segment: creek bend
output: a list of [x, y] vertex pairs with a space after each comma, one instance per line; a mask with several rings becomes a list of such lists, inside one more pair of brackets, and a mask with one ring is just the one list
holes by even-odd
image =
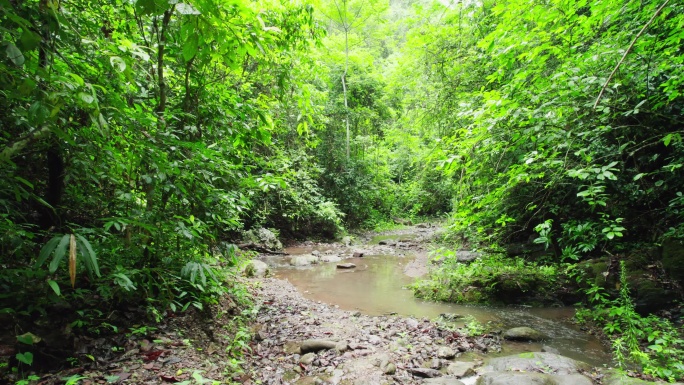
[[[540, 350], [544, 345], [558, 350], [563, 355], [583, 361], [596, 366], [611, 365], [611, 355], [597, 338], [581, 330], [570, 321], [576, 309], [569, 307], [506, 307], [462, 305], [425, 301], [414, 297], [412, 291], [404, 288], [415, 279], [404, 274], [404, 267], [414, 259], [412, 255], [367, 255], [361, 258], [353, 258], [343, 260], [357, 265], [355, 269], [337, 269], [336, 263], [324, 263], [303, 267], [291, 267], [287, 256], [270, 257], [267, 262], [275, 268], [275, 277], [290, 281], [306, 298], [336, 306], [343, 310], [356, 311], [372, 316], [393, 315], [434, 319], [444, 312], [472, 317], [496, 331], [519, 326], [529, 326], [549, 336], [550, 340], [540, 343], [505, 342], [499, 355], [506, 355]], [[292, 247], [284, 250], [291, 255], [307, 254], [313, 252], [314, 247]]]

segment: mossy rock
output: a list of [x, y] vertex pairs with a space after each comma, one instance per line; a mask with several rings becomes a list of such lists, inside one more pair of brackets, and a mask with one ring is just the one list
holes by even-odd
[[676, 293], [663, 287], [657, 282], [651, 280], [642, 275], [640, 278], [629, 282], [633, 282], [634, 299], [637, 311], [642, 314], [649, 314], [666, 308], [672, 305], [677, 298]]
[[680, 284], [684, 284], [684, 241], [675, 239], [667, 239], [662, 242], [661, 256], [661, 260], [665, 273]]
[[[608, 257], [601, 257], [603, 258], [593, 259], [581, 262], [577, 266], [578, 269], [586, 279], [587, 282], [592, 283], [597, 286], [605, 288], [610, 286], [614, 286], [616, 279], [610, 275], [605, 275], [609, 270], [609, 261]], [[586, 283], [584, 284], [580, 283], [580, 286], [587, 287]]]

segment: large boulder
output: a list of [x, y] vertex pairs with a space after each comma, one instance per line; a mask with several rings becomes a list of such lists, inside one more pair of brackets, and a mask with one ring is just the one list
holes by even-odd
[[495, 371], [511, 371], [534, 372], [546, 372], [563, 375], [577, 374], [584, 370], [590, 370], [591, 366], [589, 364], [556, 354], [545, 352], [534, 352], [530, 353], [523, 353], [515, 355], [493, 358], [487, 362], [486, 370]]
[[476, 385], [592, 385], [593, 383], [590, 379], [580, 374], [558, 375], [530, 372], [529, 373], [505, 371], [493, 372], [483, 374], [477, 381]]
[[542, 341], [548, 339], [548, 337], [542, 333], [536, 330], [529, 327], [517, 327], [507, 330], [503, 335], [503, 337], [508, 340], [515, 341]]
[[266, 276], [271, 272], [268, 266], [265, 262], [258, 260], [251, 260], [245, 267], [244, 271], [244, 275], [248, 277], [262, 277]]
[[307, 266], [318, 263], [319, 259], [320, 258], [314, 255], [298, 255], [290, 258], [290, 265], [298, 267], [305, 266]]
[[278, 239], [276, 235], [271, 231], [265, 228], [259, 228], [250, 230], [244, 233], [245, 240], [265, 249], [273, 251], [278, 251], [283, 249], [283, 245]]
[[682, 284], [684, 284], [684, 241], [673, 239], [667, 239], [662, 242], [661, 260], [664, 270], [670, 277]]
[[481, 258], [484, 254], [480, 252], [476, 252], [465, 250], [458, 250], [456, 253], [456, 257], [458, 262], [463, 263], [469, 263]]

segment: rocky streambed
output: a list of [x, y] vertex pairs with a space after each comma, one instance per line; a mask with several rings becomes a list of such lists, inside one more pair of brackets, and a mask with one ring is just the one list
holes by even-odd
[[[254, 327], [255, 339], [247, 362], [252, 376], [246, 383], [285, 384], [437, 384], [522, 385], [617, 384], [620, 379], [611, 372], [598, 370], [586, 363], [561, 355], [554, 348], [543, 345], [548, 335], [528, 328], [514, 328], [471, 337], [459, 316], [450, 313], [439, 317], [415, 317], [388, 313], [381, 315], [369, 315], [353, 309], [342, 309], [332, 301], [322, 301], [306, 297], [291, 283], [284, 278], [256, 278], [261, 306]], [[364, 256], [380, 253], [402, 258], [410, 254], [411, 260], [400, 265], [405, 273], [415, 276], [427, 271], [429, 263], [423, 240], [428, 239], [436, 230], [428, 227], [419, 227], [371, 239], [366, 237], [365, 243], [317, 244], [311, 242], [288, 249], [294, 256], [261, 257], [273, 267], [280, 266], [279, 277], [285, 267], [300, 270], [323, 264], [332, 265], [323, 275], [346, 274], [335, 268], [336, 264], [353, 262], [362, 268]], [[518, 346], [515, 354], [505, 355], [511, 343]]]

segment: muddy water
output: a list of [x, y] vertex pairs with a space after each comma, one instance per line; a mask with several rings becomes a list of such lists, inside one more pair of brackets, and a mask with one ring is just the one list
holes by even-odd
[[[403, 288], [413, 280], [403, 273], [405, 265], [410, 262], [411, 257], [373, 255], [362, 258], [350, 259], [343, 261], [355, 263], [357, 268], [349, 270], [336, 269], [336, 263], [326, 263], [304, 268], [293, 268], [287, 267], [285, 258], [270, 260], [271, 264], [277, 265], [276, 276], [290, 281], [307, 298], [338, 306], [342, 309], [361, 312], [370, 315], [386, 315], [395, 313], [402, 316], [437, 318], [442, 313], [452, 313], [471, 316], [494, 329], [502, 329], [519, 326], [531, 326], [552, 338], [543, 344], [558, 350], [561, 354], [599, 366], [610, 363], [610, 356], [597, 339], [579, 330], [570, 320], [574, 313], [574, 308], [525, 308], [469, 306], [423, 301], [414, 297], [411, 291]], [[530, 351], [540, 351], [541, 344], [507, 342], [503, 347], [502, 355]], [[288, 249], [289, 254], [311, 252], [311, 249]]]

